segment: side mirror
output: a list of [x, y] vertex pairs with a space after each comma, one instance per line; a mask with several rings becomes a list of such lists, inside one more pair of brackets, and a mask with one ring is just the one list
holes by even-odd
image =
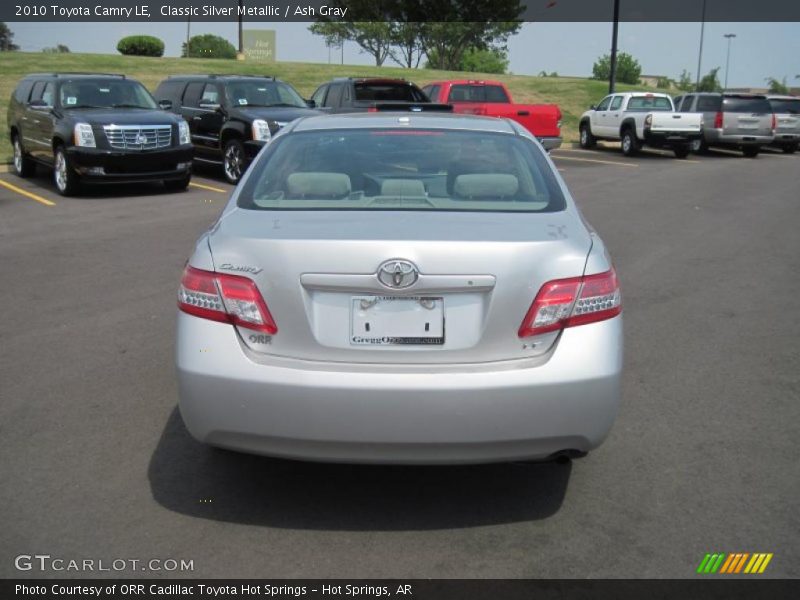
[[591, 106], [590, 104], [589, 110], [596, 110], [596, 105], [592, 104]]
[[172, 110], [173, 106], [172, 100], [164, 99], [158, 102], [158, 104], [159, 108], [163, 110], [168, 111]]
[[306, 100], [306, 104], [308, 107], [309, 108], [316, 108], [316, 104], [315, 100], [311, 99], [307, 99], [309, 100]]
[[213, 111], [220, 111], [222, 106], [218, 103], [202, 102], [198, 104], [200, 108]]

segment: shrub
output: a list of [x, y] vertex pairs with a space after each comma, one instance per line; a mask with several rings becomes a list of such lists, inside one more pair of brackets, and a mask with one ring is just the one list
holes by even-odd
[[164, 50], [164, 45], [163, 41], [156, 37], [145, 35], [135, 35], [122, 38], [117, 45], [117, 49], [122, 55], [151, 56], [158, 57], [163, 56]]
[[237, 51], [235, 47], [227, 40], [219, 36], [211, 34], [204, 34], [189, 38], [188, 47], [186, 43], [183, 44], [182, 56], [193, 58], [209, 58], [232, 59], [236, 57]]

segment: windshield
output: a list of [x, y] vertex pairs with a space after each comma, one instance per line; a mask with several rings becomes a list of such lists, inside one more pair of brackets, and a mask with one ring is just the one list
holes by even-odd
[[647, 112], [666, 111], [673, 111], [673, 107], [669, 98], [663, 97], [630, 97], [627, 108], [628, 111], [643, 111]]
[[64, 108], [116, 108], [120, 107], [131, 108], [156, 109], [157, 105], [147, 90], [139, 83], [131, 80], [113, 79], [106, 80], [94, 79], [67, 81], [61, 86], [59, 96], [60, 105]]
[[263, 107], [274, 106], [307, 107], [305, 102], [299, 94], [290, 86], [284, 83], [265, 79], [261, 80], [241, 80], [229, 83], [226, 87], [226, 95], [229, 102], [232, 106], [254, 106]]
[[800, 98], [795, 99], [770, 99], [769, 101], [774, 113], [783, 114], [792, 114], [796, 115], [800, 114]]
[[565, 210], [565, 200], [553, 172], [542, 151], [529, 140], [515, 135], [479, 132], [427, 129], [369, 129], [365, 130], [330, 130], [296, 133], [277, 138], [270, 145], [266, 154], [251, 167], [252, 173], [237, 200], [241, 208], [260, 210], [380, 210], [518, 212], [551, 212]]

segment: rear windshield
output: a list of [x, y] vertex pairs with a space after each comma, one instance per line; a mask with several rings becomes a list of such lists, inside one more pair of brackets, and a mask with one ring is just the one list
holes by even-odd
[[723, 97], [723, 112], [738, 113], [771, 113], [773, 110], [769, 102], [766, 98], [750, 97], [737, 97]]
[[800, 114], [800, 98], [795, 99], [771, 99], [769, 102], [772, 108], [773, 112], [781, 114], [793, 114], [795, 115]]
[[87, 108], [131, 108], [154, 109], [158, 107], [149, 92], [139, 83], [131, 80], [113, 79], [105, 80], [88, 78], [83, 80], [66, 81], [61, 86], [59, 94], [59, 101], [61, 106], [68, 109]]
[[464, 85], [460, 84], [451, 86], [449, 97], [449, 102], [477, 102], [500, 103], [508, 103], [509, 99], [503, 88], [496, 85]]
[[252, 172], [238, 199], [239, 207], [257, 210], [379, 210], [517, 212], [551, 212], [565, 210], [565, 200], [553, 172], [542, 151], [526, 138], [507, 134], [429, 129], [360, 129], [356, 130], [330, 130], [295, 133], [276, 138], [268, 147], [266, 154], [251, 167]]
[[630, 97], [627, 107], [627, 111], [640, 111], [644, 112], [663, 111], [672, 111], [673, 107], [669, 98], [663, 97]]
[[377, 83], [364, 82], [355, 84], [355, 101], [385, 101], [416, 102], [427, 102], [428, 99], [422, 91], [413, 86], [406, 83]]

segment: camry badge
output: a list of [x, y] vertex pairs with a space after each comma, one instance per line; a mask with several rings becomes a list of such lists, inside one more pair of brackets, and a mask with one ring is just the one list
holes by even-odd
[[395, 259], [386, 261], [379, 266], [377, 276], [380, 282], [387, 287], [396, 288], [405, 288], [411, 286], [417, 281], [419, 274], [417, 267], [408, 260]]

